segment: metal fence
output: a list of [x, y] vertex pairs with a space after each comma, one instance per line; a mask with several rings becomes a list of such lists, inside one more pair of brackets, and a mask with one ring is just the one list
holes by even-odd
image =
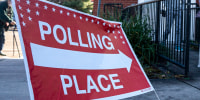
[[189, 49], [191, 45], [198, 46], [198, 45], [200, 38], [200, 25], [197, 23], [200, 23], [200, 18], [196, 18], [196, 14], [199, 9], [200, 8], [196, 6], [196, 3], [191, 3], [191, 0], [157, 0], [159, 1], [150, 2], [142, 4], [139, 4], [123, 9], [122, 19], [125, 16], [133, 16], [148, 17], [148, 22], [151, 27], [152, 31], [150, 35], [157, 46], [157, 50], [156, 52], [158, 56], [165, 59], [166, 60], [175, 64], [184, 70], [186, 76], [188, 75], [189, 69]]
[[158, 36], [159, 45], [158, 46], [158, 55], [163, 58], [177, 65], [185, 70], [185, 74], [187, 75], [189, 71], [189, 45], [190, 27], [191, 23], [190, 22], [190, 6], [188, 2], [190, 0], [164, 0], [158, 3], [160, 3], [160, 11], [157, 13], [160, 13], [160, 26]]

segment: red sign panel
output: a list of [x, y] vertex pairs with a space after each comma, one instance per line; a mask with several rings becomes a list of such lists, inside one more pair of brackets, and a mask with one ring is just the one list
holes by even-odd
[[15, 15], [18, 25], [19, 32], [22, 44], [28, 82], [31, 98], [31, 100], [89, 100], [93, 99], [98, 100], [108, 100], [121, 99], [145, 93], [154, 90], [144, 73], [121, 27], [121, 23], [109, 21], [87, 14], [75, 10], [42, 0], [13, 0], [13, 3]]

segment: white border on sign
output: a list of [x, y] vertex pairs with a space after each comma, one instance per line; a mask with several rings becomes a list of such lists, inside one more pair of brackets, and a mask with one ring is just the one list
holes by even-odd
[[[119, 99], [126, 98], [139, 95], [145, 93], [150, 92], [154, 90], [155, 90], [150, 82], [141, 65], [135, 53], [126, 36], [124, 31], [121, 26], [121, 30], [123, 31], [124, 38], [125, 37], [130, 49], [131, 49], [131, 50], [133, 54], [136, 58], [137, 63], [138, 63], [140, 68], [145, 76], [146, 80], [147, 80], [149, 85], [150, 85], [150, 88], [144, 89], [142, 89], [147, 91], [145, 91], [140, 90], [132, 92], [119, 95], [115, 96], [108, 97], [96, 99], [93, 100], [114, 100]], [[29, 89], [30, 97], [31, 100], [34, 100], [34, 95], [32, 86], [30, 78], [30, 74], [28, 64], [25, 48], [23, 39], [22, 35], [21, 28], [18, 15], [17, 12], [15, 4], [15, 0], [12, 0], [12, 4], [14, 12], [16, 19], [18, 31], [21, 43], [22, 51], [23, 54], [25, 67], [27, 79]], [[101, 20], [113, 23], [117, 23], [121, 25], [123, 23], [119, 22], [105, 20], [99, 17], [78, 11], [64, 6], [60, 5], [47, 1], [43, 0], [39, 0], [39, 1], [54, 5], [66, 9], [79, 13], [89, 16], [99, 19], [101, 19]]]
[[28, 64], [26, 53], [24, 43], [22, 36], [21, 28], [18, 15], [17, 12], [15, 4], [16, 6], [15, 1], [16, 0], [12, 0], [12, 6], [14, 13], [17, 25], [18, 32], [20, 40], [22, 50], [24, 61], [24, 62], [26, 73], [28, 85], [30, 97], [31, 100], [34, 100], [34, 98], [32, 86], [30, 79], [30, 74]]
[[[135, 96], [146, 93], [153, 91], [153, 89], [147, 88], [148, 91], [140, 92], [142, 91], [140, 90], [132, 92], [119, 95], [117, 95], [109, 97], [102, 98], [96, 99], [92, 99], [95, 100], [116, 100], [123, 99]], [[143, 90], [145, 90], [144, 88]], [[148, 89], [149, 89], [150, 90], [148, 90]]]

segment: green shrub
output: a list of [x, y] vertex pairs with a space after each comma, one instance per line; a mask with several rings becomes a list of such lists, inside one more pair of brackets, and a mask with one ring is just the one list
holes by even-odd
[[126, 34], [128, 39], [134, 50], [142, 65], [146, 64], [150, 65], [154, 63], [155, 63], [155, 45], [152, 41], [152, 37], [151, 36], [152, 30], [149, 25], [147, 21], [148, 17], [143, 17], [141, 18], [140, 16], [136, 16], [133, 18], [134, 17], [129, 18], [125, 18], [122, 22], [122, 26]]
[[156, 45], [155, 44], [152, 40], [151, 34], [152, 32], [152, 30], [149, 24], [148, 23], [148, 18], [147, 16], [139, 17], [141, 16], [130, 17], [126, 17], [122, 20], [118, 20], [118, 17], [117, 19], [111, 16], [107, 17], [105, 17], [106, 19], [114, 21], [118, 21], [117, 20], [122, 22], [122, 27], [128, 39], [140, 62], [143, 66], [145, 65], [149, 66], [155, 63], [155, 56], [156, 58], [155, 49]]

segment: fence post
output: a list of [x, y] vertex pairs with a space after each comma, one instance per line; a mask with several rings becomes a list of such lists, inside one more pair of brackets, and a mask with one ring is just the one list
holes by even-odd
[[[156, 10], [156, 21], [155, 25], [156, 23], [155, 28], [155, 45], [156, 43], [155, 48], [156, 53], [154, 54], [159, 55], [159, 41], [160, 27], [161, 27], [160, 24], [160, 19], [161, 21], [160, 16], [160, 7], [161, 9], [160, 5], [161, 7], [160, 2], [161, 1], [156, 2], [156, 7], [157, 5]], [[156, 56], [155, 59], [158, 60], [159, 58], [159, 56]]]
[[157, 10], [156, 14], [157, 18], [156, 22], [157, 20], [156, 24], [155, 35], [155, 42], [158, 46], [159, 42], [159, 39], [158, 41], [160, 29], [160, 1], [158, 1], [157, 3], [156, 1], [157, 7], [156, 12]]
[[191, 0], [187, 0], [187, 6], [186, 4], [187, 10], [186, 8], [187, 12], [187, 22], [186, 26], [187, 24], [186, 31], [186, 37], [185, 35], [186, 40], [186, 44], [185, 51], [186, 49], [185, 54], [185, 76], [187, 77], [188, 76], [189, 68], [189, 54], [190, 42], [189, 44], [190, 40], [189, 42], [190, 34], [190, 29], [191, 21], [190, 23], [191, 14], [190, 9], [191, 11], [190, 6], [191, 6], [190, 3], [191, 5]]

